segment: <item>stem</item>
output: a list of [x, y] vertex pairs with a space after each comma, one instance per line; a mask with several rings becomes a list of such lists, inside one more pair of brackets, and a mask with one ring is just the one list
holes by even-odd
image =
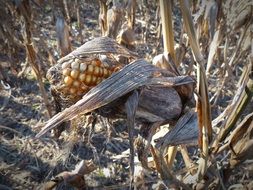
[[172, 22], [173, 21], [172, 16], [172, 1], [170, 0], [160, 0], [160, 9], [162, 24], [162, 31], [163, 35], [164, 51], [166, 53], [170, 53], [171, 56], [174, 62], [175, 62], [177, 66], [178, 64], [176, 60], [174, 49], [174, 34]]

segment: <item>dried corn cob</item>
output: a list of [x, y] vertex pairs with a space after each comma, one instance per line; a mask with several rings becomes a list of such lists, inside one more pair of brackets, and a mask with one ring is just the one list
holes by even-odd
[[66, 94], [82, 96], [84, 94], [88, 91], [93, 87], [100, 83], [102, 80], [107, 78], [111, 75], [114, 70], [115, 69], [107, 67], [98, 59], [94, 59], [89, 61], [75, 58], [66, 62], [63, 62], [61, 66], [63, 78], [64, 85], [63, 90]]
[[125, 64], [117, 60], [118, 56], [122, 56], [132, 58], [137, 57], [137, 54], [129, 51], [118, 44], [113, 40], [107, 37], [100, 37], [86, 43], [72, 52], [66, 56], [57, 61], [57, 64], [53, 65], [48, 71], [46, 76], [48, 80], [51, 85], [51, 92], [54, 98], [55, 103], [58, 110], [68, 107], [76, 102], [81, 99], [83, 95], [89, 91], [92, 88], [107, 78], [114, 72], [125, 66]]

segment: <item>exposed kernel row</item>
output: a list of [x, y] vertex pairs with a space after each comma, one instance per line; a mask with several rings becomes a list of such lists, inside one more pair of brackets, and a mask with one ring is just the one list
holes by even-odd
[[75, 95], [75, 94], [80, 96], [84, 94], [86, 92], [92, 87], [98, 84], [104, 79], [108, 78], [112, 73], [112, 72], [109, 68], [104, 67], [100, 60], [96, 60], [89, 62], [82, 62], [78, 59], [73, 60], [75, 61], [70, 61], [62, 63], [62, 73], [64, 76], [64, 85], [65, 83], [67, 89], [66, 90], [71, 94]]

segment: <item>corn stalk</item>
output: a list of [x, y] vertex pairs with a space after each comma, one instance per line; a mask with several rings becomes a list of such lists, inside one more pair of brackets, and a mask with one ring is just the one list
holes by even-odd
[[136, 0], [128, 0], [127, 8], [128, 26], [130, 26], [131, 29], [134, 29], [135, 23], [135, 15], [137, 3]]
[[[174, 40], [172, 20], [172, 1], [166, 0], [160, 0], [160, 11], [162, 23], [163, 42], [164, 48], [164, 54], [169, 53], [171, 56], [174, 62], [177, 65], [174, 49]], [[171, 168], [175, 159], [175, 158], [177, 151], [177, 146], [170, 146], [168, 150], [168, 156], [167, 163], [169, 168]], [[170, 66], [168, 62], [164, 61], [163, 64], [166, 64], [162, 66], [165, 68], [170, 68]]]
[[39, 88], [41, 92], [45, 105], [47, 109], [48, 117], [52, 117], [52, 113], [49, 101], [44, 87], [42, 78], [41, 73], [39, 67], [37, 63], [38, 61], [36, 57], [36, 53], [32, 42], [31, 25], [31, 19], [30, 21], [31, 15], [31, 10], [30, 6], [29, 1], [23, 1], [19, 8], [20, 12], [22, 15], [24, 19], [25, 29], [23, 34], [25, 41], [25, 45], [27, 54], [30, 61], [29, 62], [35, 74], [39, 84]]
[[205, 61], [201, 53], [200, 49], [196, 35], [189, 7], [188, 1], [184, 0], [179, 0], [182, 13], [184, 23], [187, 34], [189, 38], [190, 42], [191, 49], [195, 60], [197, 64], [197, 91], [198, 95], [197, 100], [197, 105], [196, 105], [198, 113], [199, 138], [199, 145], [201, 149], [201, 155], [199, 169], [198, 173], [199, 179], [203, 177], [207, 169], [208, 151], [209, 142], [211, 141], [212, 137], [211, 114], [210, 106], [209, 102], [208, 91], [207, 81], [204, 67]]
[[163, 42], [164, 46], [164, 53], [170, 53], [171, 56], [174, 62], [177, 63], [176, 61], [174, 49], [174, 38], [172, 21], [172, 1], [166, 0], [160, 0], [160, 11], [162, 23]]
[[107, 8], [108, 10], [106, 3], [106, 1], [105, 0], [101, 0], [99, 1], [100, 9], [99, 18], [99, 22], [102, 34], [102, 36], [105, 36], [108, 29], [107, 26]]

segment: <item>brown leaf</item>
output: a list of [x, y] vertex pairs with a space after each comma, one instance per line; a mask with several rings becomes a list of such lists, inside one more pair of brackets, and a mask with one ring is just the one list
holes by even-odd
[[253, 113], [251, 113], [240, 123], [238, 127], [234, 130], [229, 139], [230, 139], [228, 144], [231, 149], [231, 153], [230, 164], [232, 168], [233, 168], [240, 163], [246, 160], [247, 159], [252, 159], [253, 157], [253, 153], [252, 149], [253, 145]]
[[86, 161], [82, 160], [81, 162], [77, 164], [75, 169], [74, 170], [69, 172], [67, 171], [62, 172], [59, 174], [54, 178], [45, 184], [44, 187], [45, 190], [51, 190], [55, 187], [60, 183], [63, 182], [72, 186], [76, 188], [80, 188], [84, 189], [86, 186], [85, 182], [84, 175], [88, 174], [95, 170], [98, 167], [91, 161]]
[[163, 137], [156, 139], [156, 148], [159, 148], [164, 149], [164, 147], [168, 146], [172, 146], [184, 144], [195, 143], [197, 142], [198, 135], [197, 116], [196, 112], [192, 111], [189, 111], [179, 119], [175, 127], [174, 127]]

